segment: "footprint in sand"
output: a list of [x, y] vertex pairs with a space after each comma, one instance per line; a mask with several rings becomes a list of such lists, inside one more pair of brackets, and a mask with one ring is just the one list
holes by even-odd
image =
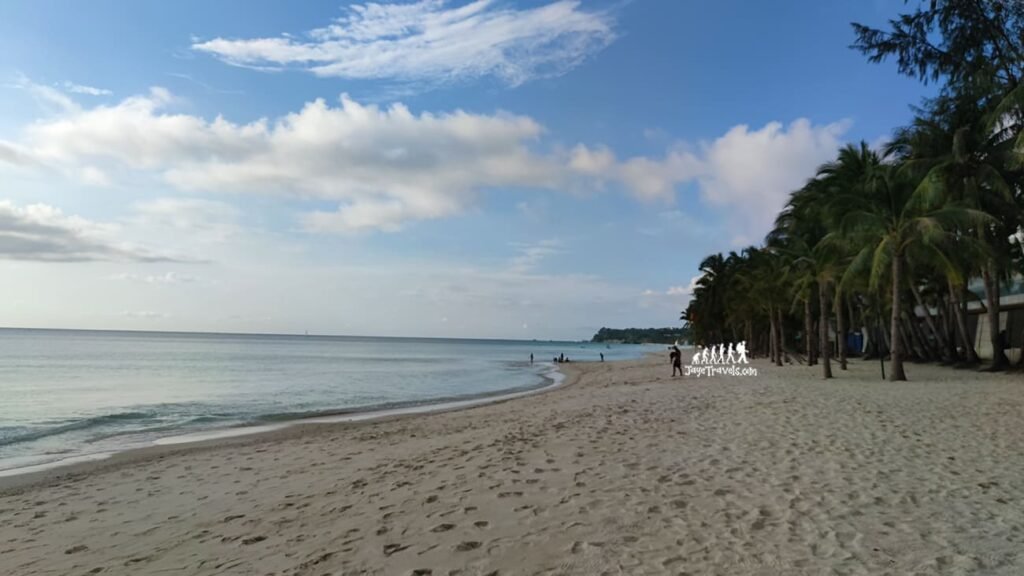
[[474, 550], [481, 547], [483, 543], [476, 541], [465, 541], [455, 546], [455, 550], [461, 552], [469, 551]]
[[88, 547], [84, 545], [77, 545], [73, 547], [68, 549], [64, 553], [68, 555], [88, 550]]
[[391, 555], [406, 549], [410, 546], [396, 543], [391, 544], [386, 544], [383, 548], [383, 553], [387, 556]]
[[481, 529], [486, 528], [489, 526], [489, 522], [481, 520], [482, 521], [478, 521], [474, 522], [474, 526]]
[[436, 533], [441, 532], [445, 532], [455, 528], [455, 524], [448, 523], [444, 523], [434, 527], [431, 531]]

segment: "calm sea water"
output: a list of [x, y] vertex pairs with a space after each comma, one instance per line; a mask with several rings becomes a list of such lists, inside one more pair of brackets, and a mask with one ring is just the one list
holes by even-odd
[[[648, 348], [641, 346], [515, 341], [119, 332], [0, 329], [0, 471], [108, 453], [146, 445], [164, 437], [222, 428], [286, 421], [319, 415], [425, 403], [526, 389], [550, 383], [554, 367], [550, 358], [563, 352], [575, 361], [597, 360], [600, 352], [609, 360], [639, 357]], [[531, 352], [537, 357], [534, 366], [528, 362]]]

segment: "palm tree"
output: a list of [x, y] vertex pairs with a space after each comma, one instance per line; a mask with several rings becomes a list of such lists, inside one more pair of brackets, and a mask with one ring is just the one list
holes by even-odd
[[984, 215], [929, 194], [927, 187], [920, 187], [910, 171], [904, 170], [900, 164], [879, 164], [869, 171], [864, 186], [841, 195], [834, 206], [845, 215], [841, 224], [843, 234], [856, 241], [862, 248], [854, 257], [845, 275], [867, 272], [871, 289], [879, 286], [887, 279], [890, 287], [890, 350], [892, 367], [888, 378], [892, 381], [907, 380], [903, 364], [906, 349], [901, 324], [903, 320], [902, 297], [907, 255], [910, 250], [931, 251], [941, 256], [943, 244], [957, 225], [966, 226], [984, 221]]
[[993, 351], [992, 370], [1007, 368], [1009, 362], [1002, 349], [999, 327], [1000, 303], [1000, 283], [1009, 268], [1011, 256], [1010, 236], [1020, 222], [1020, 213], [1014, 203], [1009, 166], [1012, 144], [997, 131], [993, 131], [979, 105], [978, 98], [937, 98], [929, 102], [927, 110], [922, 110], [912, 126], [898, 132], [892, 148], [905, 159], [907, 169], [924, 175], [920, 185], [929, 189], [930, 194], [941, 194], [950, 200], [992, 216], [983, 225], [961, 232], [971, 235], [988, 248], [985, 257], [978, 259], [973, 271], [978, 273], [984, 281], [990, 340]]

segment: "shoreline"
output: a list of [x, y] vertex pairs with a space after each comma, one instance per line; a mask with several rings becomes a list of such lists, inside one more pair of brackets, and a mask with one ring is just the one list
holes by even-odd
[[382, 422], [468, 410], [546, 393], [575, 384], [580, 374], [563, 368], [590, 362], [554, 365], [552, 370], [541, 375], [543, 382], [535, 386], [452, 398], [444, 398], [384, 407], [372, 406], [361, 409], [326, 411], [318, 415], [264, 424], [245, 424], [224, 428], [212, 428], [200, 431], [161, 437], [139, 446], [116, 451], [77, 455], [45, 463], [0, 470], [0, 497], [31, 489], [41, 484], [81, 477], [97, 471], [138, 464], [154, 458], [187, 453], [193, 450], [214, 450], [223, 447], [275, 441], [290, 437], [293, 428], [369, 425]]
[[1024, 452], [1024, 391], [1018, 375], [960, 371], [933, 365], [915, 365], [910, 383], [880, 382], [875, 363], [857, 361], [825, 382], [814, 366], [775, 367], [757, 358], [758, 377], [673, 378], [664, 356], [637, 360], [567, 365], [565, 384], [549, 392], [447, 412], [398, 416], [370, 422], [297, 426], [267, 434], [155, 449], [61, 472], [0, 494], [0, 569], [11, 576], [86, 574], [149, 576], [180, 573], [202, 576], [364, 574], [590, 576], [604, 572], [632, 574], [908, 574], [1016, 576], [1024, 572]]

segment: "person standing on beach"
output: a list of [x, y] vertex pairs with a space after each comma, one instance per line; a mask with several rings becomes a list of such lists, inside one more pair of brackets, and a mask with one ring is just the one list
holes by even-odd
[[530, 355], [530, 364], [533, 365], [534, 363], [534, 356], [532, 352]]
[[677, 369], [681, 377], [683, 373], [681, 367], [681, 350], [675, 346], [671, 346], [670, 359], [673, 366], [673, 370], [672, 375], [675, 378], [676, 374]]
[[600, 358], [601, 362], [604, 362], [604, 354], [602, 353], [600, 353]]

